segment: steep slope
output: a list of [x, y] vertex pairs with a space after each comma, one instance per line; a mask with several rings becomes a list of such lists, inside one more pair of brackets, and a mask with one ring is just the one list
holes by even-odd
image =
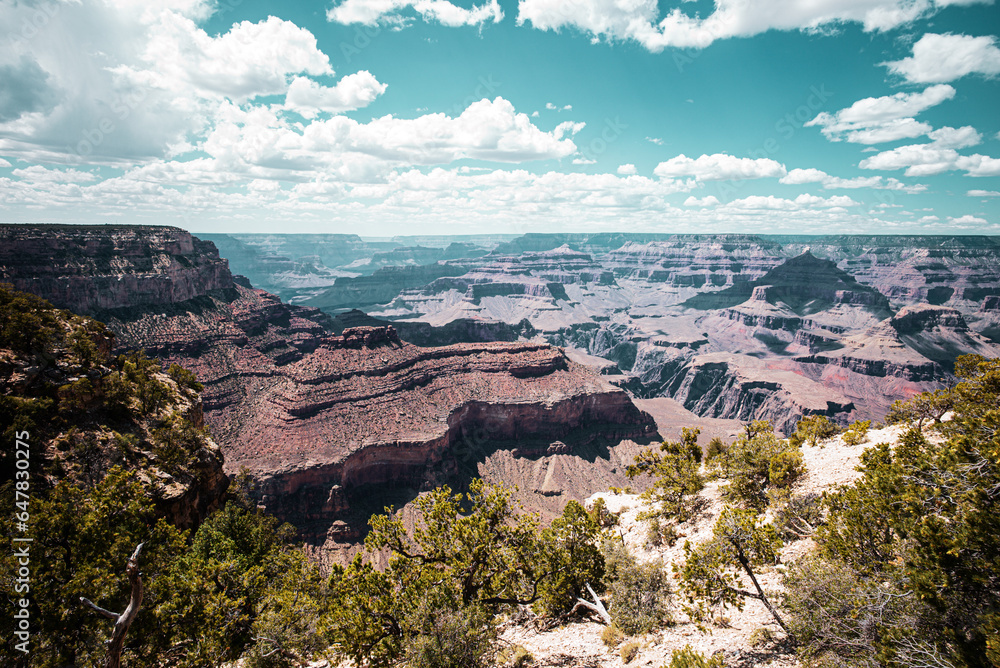
[[0, 452], [0, 481], [14, 480], [16, 439], [29, 443], [33, 492], [65, 479], [90, 488], [100, 482], [114, 465], [137, 471], [162, 514], [181, 528], [193, 527], [219, 505], [228, 486], [221, 450], [205, 431], [202, 406], [193, 376], [177, 366], [164, 374], [157, 363], [139, 355], [112, 357], [113, 335], [100, 322], [58, 310], [37, 297], [0, 287], [0, 432], [9, 445]]

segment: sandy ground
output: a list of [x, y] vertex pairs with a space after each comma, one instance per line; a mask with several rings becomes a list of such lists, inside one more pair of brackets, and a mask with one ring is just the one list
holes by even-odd
[[[761, 602], [749, 600], [742, 611], [731, 608], [724, 611], [724, 621], [703, 632], [687, 620], [675, 598], [675, 625], [639, 638], [629, 638], [642, 644], [640, 652], [627, 666], [669, 666], [672, 651], [688, 645], [708, 656], [722, 651], [728, 666], [794, 667], [799, 665], [790, 649], [782, 641], [783, 633]], [[602, 624], [595, 621], [578, 621], [550, 630], [539, 632], [532, 624], [510, 625], [501, 636], [505, 643], [522, 645], [533, 654], [536, 666], [619, 668], [626, 665], [619, 655], [619, 648], [608, 648], [601, 641]], [[641, 562], [661, 558], [668, 568], [683, 558], [683, 542], [688, 539], [694, 544], [711, 537], [713, 524], [722, 508], [717, 482], [710, 482], [700, 495], [706, 504], [699, 515], [678, 527], [679, 539], [672, 547], [658, 547], [648, 544], [646, 524], [636, 519], [644, 504], [639, 496], [607, 493], [596, 494], [588, 499], [588, 505], [603, 497], [609, 510], [621, 514], [616, 528], [628, 548]], [[795, 494], [818, 493], [852, 481], [859, 475], [856, 469], [865, 448], [880, 442], [896, 442], [901, 432], [899, 426], [870, 431], [866, 441], [856, 446], [845, 445], [839, 436], [803, 450], [807, 473], [796, 487]], [[781, 571], [813, 547], [811, 538], [786, 543], [781, 552], [781, 564], [757, 574], [762, 586], [766, 591], [781, 592]], [[769, 628], [775, 639], [756, 647], [751, 647], [750, 636], [761, 627]]]

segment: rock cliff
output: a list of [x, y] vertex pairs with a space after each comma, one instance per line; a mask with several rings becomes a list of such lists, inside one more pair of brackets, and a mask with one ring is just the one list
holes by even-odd
[[[106, 322], [119, 348], [139, 347], [167, 362], [177, 362], [195, 372], [203, 386], [204, 418], [224, 450], [229, 474], [246, 467], [255, 475], [263, 505], [301, 527], [315, 542], [357, 538], [358, 521], [347, 528], [334, 522], [351, 519], [352, 503], [388, 489], [421, 488], [471, 471], [501, 450], [522, 458], [573, 457], [605, 448], [602, 456], [613, 476], [597, 475], [604, 484], [624, 484], [623, 472], [607, 453], [623, 439], [649, 439], [657, 434], [652, 418], [635, 407], [628, 394], [593, 371], [570, 361], [561, 350], [539, 342], [472, 343], [425, 349], [403, 341], [391, 326], [339, 327], [318, 309], [285, 304], [274, 296], [233, 279], [212, 248], [173, 228], [112, 228], [114, 247], [143, 249], [126, 260], [93, 264], [81, 239], [92, 239], [102, 228], [39, 228], [9, 232], [16, 246], [23, 239], [17, 267], [5, 268], [45, 295], [90, 294], [86, 279], [131, 281], [130, 267], [140, 267], [139, 257], [159, 258], [141, 267], [182, 267], [190, 271], [176, 275], [186, 284], [184, 293], [170, 286], [169, 272], [156, 296], [127, 304], [127, 291], [111, 300], [80, 297], [75, 304]], [[55, 247], [67, 250], [57, 266], [69, 268], [64, 276], [52, 270], [46, 281], [34, 281], [27, 270]], [[574, 468], [573, 497], [591, 493], [585, 468]]]
[[186, 301], [209, 291], [232, 288], [233, 280], [226, 261], [221, 259], [213, 244], [201, 241], [179, 228], [163, 227], [29, 225], [0, 225], [0, 281], [11, 283], [18, 289], [40, 295], [59, 307], [82, 313], [125, 307], [166, 305]]

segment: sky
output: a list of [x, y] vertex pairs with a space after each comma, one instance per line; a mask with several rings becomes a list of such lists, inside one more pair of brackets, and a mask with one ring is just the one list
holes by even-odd
[[553, 232], [1000, 234], [1000, 9], [990, 0], [809, 0], [332, 0], [312, 2], [237, 0], [0, 0], [0, 222], [173, 224], [195, 232], [357, 233], [363, 236]]

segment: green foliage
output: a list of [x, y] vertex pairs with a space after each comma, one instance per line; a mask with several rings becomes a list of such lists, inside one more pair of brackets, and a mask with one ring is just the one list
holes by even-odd
[[[417, 631], [403, 642], [404, 665], [408, 668], [486, 668], [494, 665], [492, 660], [498, 635], [493, 615], [481, 608], [458, 610], [436, 607], [422, 600], [408, 618], [407, 625]], [[520, 666], [525, 664], [523, 655]]]
[[926, 405], [950, 406], [954, 417], [935, 426], [944, 440], [926, 438], [916, 427], [905, 433], [894, 449], [882, 443], [870, 448], [863, 454], [860, 479], [828, 496], [828, 523], [816, 533], [825, 556], [845, 563], [859, 578], [876, 582], [897, 582], [898, 595], [911, 597], [927, 605], [907, 627], [919, 626], [919, 640], [927, 645], [915, 648], [906, 644], [913, 633], [894, 633], [890, 624], [881, 623], [877, 648], [881, 656], [910, 656], [920, 652], [942, 657], [954, 665], [976, 666], [997, 665], [995, 658], [996, 601], [1000, 600], [1000, 469], [1000, 361], [973, 356], [960, 357], [955, 372], [964, 380], [950, 390], [916, 400], [910, 410], [905, 407], [896, 412], [927, 416]]
[[843, 442], [848, 445], [855, 446], [860, 444], [867, 440], [867, 433], [871, 426], [871, 420], [855, 421], [842, 435]]
[[[104, 652], [101, 642], [109, 636], [112, 626], [79, 603], [79, 597], [85, 596], [103, 607], [121, 612], [129, 598], [129, 583], [122, 575], [125, 563], [139, 542], [146, 543], [140, 564], [146, 585], [145, 605], [148, 611], [162, 601], [165, 593], [157, 586], [174, 557], [184, 551], [184, 534], [156, 516], [152, 503], [135, 475], [113, 468], [98, 486], [89, 491], [62, 481], [45, 495], [33, 495], [31, 516], [32, 534], [35, 540], [31, 545], [31, 614], [33, 634], [31, 665], [45, 668], [68, 665], [97, 665]], [[143, 652], [150, 639], [162, 635], [154, 616], [148, 614], [139, 616], [130, 632], [126, 649], [129, 653]], [[9, 552], [1, 558], [5, 573], [17, 572]], [[5, 593], [10, 596], [13, 582], [6, 582]], [[3, 626], [9, 625], [9, 616], [5, 616]]]
[[[700, 430], [684, 428], [682, 440], [678, 442], [666, 441], [661, 444], [659, 452], [644, 450], [637, 455], [633, 464], [627, 467], [627, 474], [631, 479], [643, 474], [654, 476], [654, 484], [641, 496], [651, 502], [652, 510], [644, 512], [641, 518], [657, 520], [664, 517], [676, 522], [682, 522], [689, 518], [695, 509], [694, 496], [704, 488], [704, 479], [700, 472], [702, 451], [696, 440]], [[654, 543], [659, 544], [664, 529], [669, 527], [656, 520]]]
[[750, 646], [756, 648], [766, 646], [774, 642], [775, 638], [775, 634], [770, 627], [759, 627], [753, 631], [747, 641]]
[[787, 571], [784, 577], [786, 592], [784, 606], [788, 613], [788, 624], [799, 643], [798, 652], [805, 661], [837, 659], [851, 665], [878, 665], [880, 639], [892, 625], [897, 627], [902, 609], [906, 602], [900, 592], [879, 583], [864, 580], [851, 568], [842, 562], [811, 556], [799, 561]]
[[182, 388], [186, 388], [192, 390], [197, 393], [203, 391], [203, 385], [197, 381], [197, 377], [194, 373], [173, 362], [168, 369], [167, 374]]
[[671, 593], [668, 574], [660, 560], [639, 564], [634, 561], [618, 569], [616, 578], [609, 586], [610, 599], [608, 611], [615, 626], [631, 636], [648, 633], [669, 623], [671, 619], [669, 606]]
[[724, 454], [729, 447], [718, 437], [713, 437], [708, 444], [705, 453], [705, 461], [708, 462], [719, 456]]
[[[536, 517], [517, 513], [509, 490], [502, 487], [489, 488], [480, 480], [474, 480], [467, 495], [453, 494], [448, 487], [441, 487], [417, 499], [413, 505], [420, 519], [413, 531], [408, 533], [400, 519], [385, 515], [372, 516], [365, 544], [367, 553], [388, 553], [388, 568], [378, 571], [360, 555], [346, 568], [335, 568], [330, 580], [336, 613], [331, 618], [331, 635], [346, 656], [372, 666], [390, 666], [404, 654], [412, 659], [413, 651], [429, 652], [434, 640], [428, 637], [427, 619], [465, 619], [464, 633], [493, 633], [480, 627], [505, 605], [537, 603], [545, 598], [545, 605], [557, 610], [580, 583], [600, 572], [600, 554], [591, 549], [598, 528], [577, 503], [569, 508], [541, 541]], [[567, 558], [571, 550], [580, 557], [581, 564]]]
[[728, 479], [728, 484], [719, 489], [727, 502], [758, 510], [765, 508], [769, 503], [768, 491], [788, 491], [805, 472], [801, 450], [790, 441], [778, 438], [767, 421], [756, 421], [746, 426], [744, 433], [722, 454], [711, 461], [716, 474]]
[[620, 647], [619, 654], [624, 664], [630, 663], [638, 654], [641, 648], [641, 644], [635, 640], [630, 642], [626, 643]]
[[670, 601], [671, 593], [668, 577], [660, 561], [640, 565], [618, 537], [607, 536], [602, 542], [600, 548], [605, 560], [605, 581], [609, 583], [609, 612], [613, 623], [607, 632], [610, 638], [622, 632], [633, 634], [646, 633], [670, 622]]
[[[725, 506], [713, 529], [713, 538], [695, 547], [686, 541], [684, 548], [685, 558], [683, 564], [674, 567], [681, 581], [681, 590], [687, 602], [684, 609], [692, 619], [701, 622], [711, 619], [713, 613], [731, 605], [741, 610], [746, 598], [757, 598], [768, 608], [779, 624], [784, 625], [756, 580], [756, 568], [777, 563], [781, 541], [772, 525], [761, 523], [753, 511]], [[739, 575], [740, 570], [746, 574], [754, 585], [754, 591], [743, 589]]]
[[668, 668], [723, 668], [724, 664], [723, 658], [721, 654], [715, 655], [710, 658], [706, 658], [688, 645], [681, 649], [672, 651], [671, 661]]
[[[956, 396], [951, 389], [927, 392], [905, 401], [899, 400], [893, 403], [885, 418], [885, 424], [914, 424], [918, 430], [923, 428], [925, 422], [940, 423], [943, 416], [955, 407]], [[963, 368], [957, 368], [955, 372], [959, 375], [963, 372]]]
[[540, 614], [553, 615], [569, 611], [575, 603], [577, 598], [586, 595], [586, 583], [600, 589], [604, 574], [604, 558], [597, 545], [600, 527], [579, 503], [571, 500], [567, 504], [561, 516], [557, 518], [541, 533], [542, 567], [551, 574], [540, 583], [535, 607]]
[[46, 301], [32, 294], [19, 292], [8, 284], [0, 284], [0, 348], [8, 348], [16, 352], [27, 353], [41, 349], [59, 334], [59, 324], [54, 312], [54, 308]]
[[598, 497], [594, 502], [589, 514], [591, 519], [600, 527], [605, 528], [617, 525], [619, 519], [618, 515], [609, 511], [603, 498]]
[[810, 446], [815, 447], [820, 440], [830, 438], [839, 432], [839, 428], [824, 415], [815, 414], [804, 417], [798, 424], [795, 431], [789, 440], [798, 445], [805, 443]]

